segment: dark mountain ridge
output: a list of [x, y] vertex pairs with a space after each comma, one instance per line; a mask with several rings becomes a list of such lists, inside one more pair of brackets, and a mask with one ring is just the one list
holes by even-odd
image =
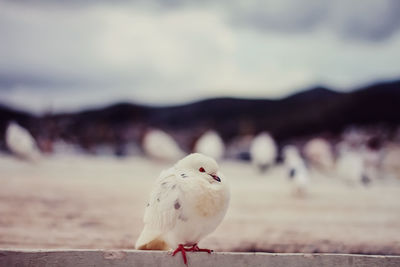
[[336, 92], [319, 86], [278, 100], [260, 99], [217, 98], [203, 100], [187, 104], [174, 106], [154, 107], [129, 103], [120, 103], [102, 108], [92, 109], [73, 113], [49, 114], [38, 117], [22, 112], [0, 106], [0, 115], [1, 121], [0, 128], [2, 140], [6, 123], [11, 120], [16, 120], [26, 127], [38, 138], [50, 141], [60, 138], [72, 142], [77, 143], [87, 148], [100, 143], [119, 144], [130, 142], [139, 142], [147, 130], [151, 128], [160, 128], [178, 137], [185, 147], [189, 147], [191, 142], [200, 134], [208, 129], [214, 129], [220, 133], [224, 140], [228, 141], [239, 135], [255, 134], [261, 131], [268, 131], [280, 142], [300, 137], [305, 137], [323, 133], [336, 135], [350, 125], [361, 126], [383, 126], [390, 129], [396, 129], [400, 123], [400, 81], [393, 81], [376, 84], [347, 93]]

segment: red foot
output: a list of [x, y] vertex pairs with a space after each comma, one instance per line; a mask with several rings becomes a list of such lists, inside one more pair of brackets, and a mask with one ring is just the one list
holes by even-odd
[[185, 248], [182, 244], [179, 244], [178, 248], [175, 250], [174, 251], [172, 255], [173, 256], [179, 252], [181, 252], [183, 259], [185, 265], [187, 265], [186, 249]]
[[172, 253], [172, 256], [174, 256], [179, 252], [183, 253], [182, 254], [183, 260], [186, 266], [187, 264], [187, 260], [186, 253], [187, 251], [192, 252], [205, 252], [209, 253], [213, 252], [213, 250], [207, 249], [202, 249], [197, 246], [197, 244], [195, 244], [190, 248], [185, 248], [184, 245], [180, 244], [179, 244], [178, 248]]
[[190, 248], [190, 251], [195, 252], [205, 252], [209, 253], [213, 252], [213, 250], [207, 249], [202, 249], [197, 246], [197, 244], [196, 244], [191, 247], [193, 248]]

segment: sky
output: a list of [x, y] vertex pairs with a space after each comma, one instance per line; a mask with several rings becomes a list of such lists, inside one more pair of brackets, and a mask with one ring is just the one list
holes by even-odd
[[255, 98], [279, 98], [316, 85], [322, 85], [341, 91], [348, 91], [373, 82], [400, 78], [400, 0], [337, 0], [333, 1], [307, 0], [220, 0], [213, 1], [171, 0], [106, 1], [102, 0], [30, 0], [0, 0], [0, 102], [13, 106], [37, 112], [73, 110], [113, 103], [117, 101], [130, 101], [147, 104], [164, 105], [183, 103], [204, 98], [224, 96]]

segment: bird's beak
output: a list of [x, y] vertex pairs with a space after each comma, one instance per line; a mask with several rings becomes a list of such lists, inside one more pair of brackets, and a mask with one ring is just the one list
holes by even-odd
[[221, 179], [216, 175], [210, 174], [213, 178], [215, 180], [219, 182], [221, 182]]

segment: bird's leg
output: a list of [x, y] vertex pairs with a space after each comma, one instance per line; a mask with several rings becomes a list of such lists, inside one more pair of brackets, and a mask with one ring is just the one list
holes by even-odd
[[214, 250], [206, 249], [199, 248], [197, 244], [195, 244], [191, 247], [189, 248], [185, 248], [183, 244], [179, 244], [177, 249], [174, 250], [172, 254], [172, 256], [174, 256], [179, 252], [181, 252], [183, 260], [185, 265], [187, 265], [187, 258], [186, 253], [187, 251], [194, 252], [205, 252], [210, 253]]
[[190, 249], [190, 251], [195, 252], [205, 252], [209, 253], [213, 252], [213, 250], [207, 249], [205, 249], [199, 248], [197, 244], [194, 244]]
[[174, 255], [177, 254], [179, 252], [181, 252], [183, 259], [185, 265], [187, 265], [187, 260], [186, 253], [187, 249], [183, 246], [185, 245], [179, 244], [177, 249], [173, 252], [172, 256], [176, 256]]

